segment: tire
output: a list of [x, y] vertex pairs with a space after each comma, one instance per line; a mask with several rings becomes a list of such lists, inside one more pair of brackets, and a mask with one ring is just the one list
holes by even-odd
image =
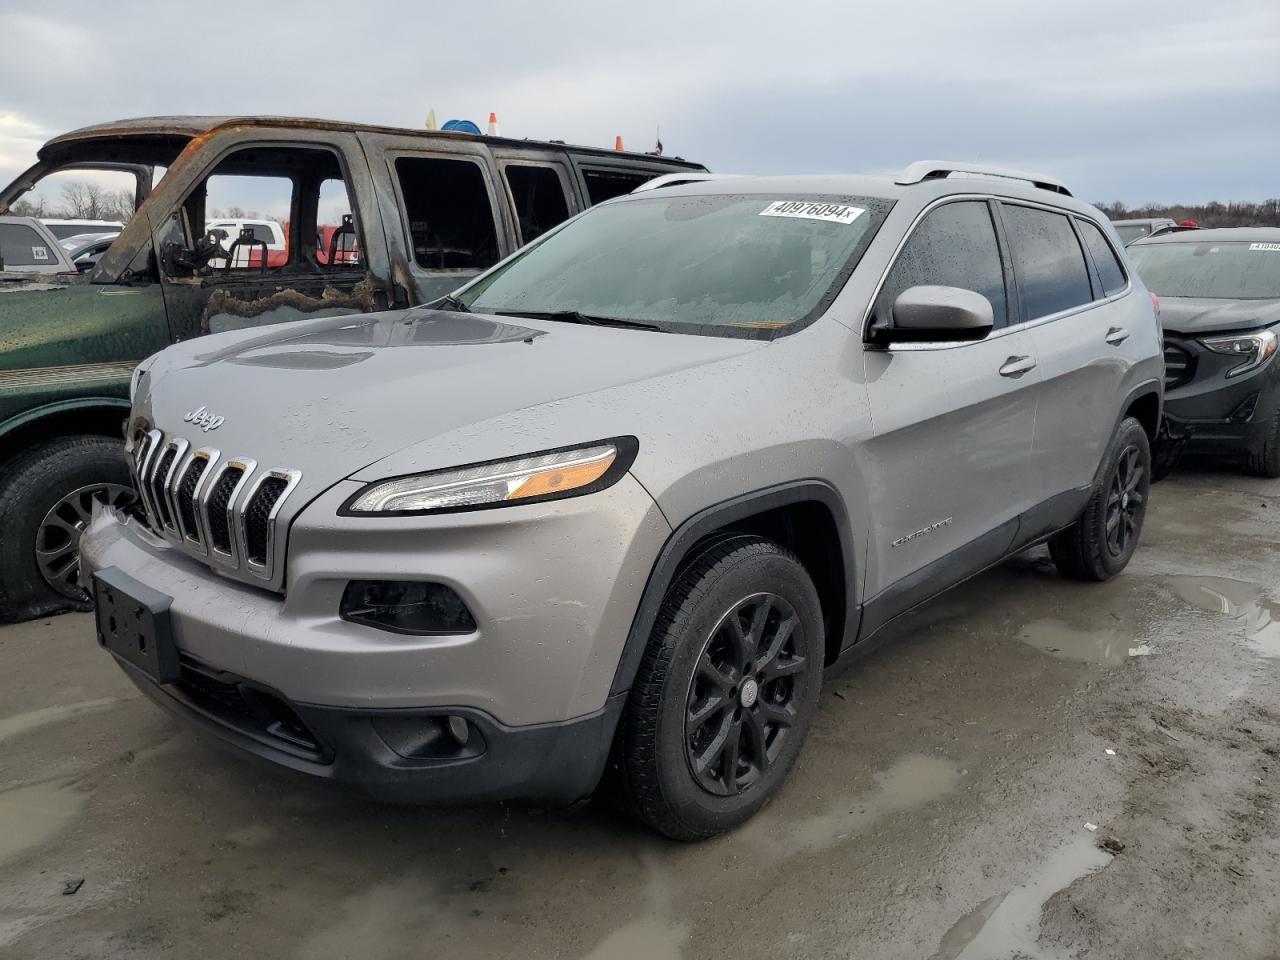
[[[90, 609], [89, 597], [73, 585], [78, 568], [78, 540], [89, 513], [92, 499], [105, 499], [116, 506], [126, 507], [133, 499], [131, 480], [122, 441], [100, 436], [83, 435], [56, 439], [29, 449], [8, 462], [0, 473], [0, 530], [6, 531], [0, 551], [0, 622], [13, 622], [72, 609]], [[47, 548], [43, 566], [37, 555], [37, 545]]]
[[1261, 442], [1248, 448], [1245, 455], [1244, 464], [1246, 471], [1252, 475], [1269, 478], [1280, 478], [1280, 409], [1273, 416], [1269, 429]]
[[1151, 455], [1147, 435], [1140, 422], [1130, 417], [1123, 420], [1106, 453], [1087, 504], [1078, 520], [1070, 527], [1054, 536], [1049, 543], [1050, 554], [1061, 574], [1074, 579], [1104, 582], [1122, 571], [1131, 558], [1139, 540], [1147, 506], [1151, 479]]
[[[663, 602], [621, 721], [610, 772], [623, 805], [650, 827], [676, 840], [704, 839], [729, 830], [748, 820], [778, 792], [795, 762], [817, 707], [825, 652], [823, 617], [818, 594], [808, 573], [795, 556], [772, 541], [743, 535], [721, 540], [699, 554], [678, 573]], [[744, 679], [743, 665], [752, 649], [756, 654]]]

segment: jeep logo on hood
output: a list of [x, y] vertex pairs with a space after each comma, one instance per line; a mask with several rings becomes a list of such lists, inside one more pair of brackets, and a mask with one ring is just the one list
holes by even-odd
[[213, 414], [202, 405], [196, 409], [187, 413], [183, 418], [185, 422], [189, 422], [207, 432], [216, 429], [224, 423], [225, 417]]

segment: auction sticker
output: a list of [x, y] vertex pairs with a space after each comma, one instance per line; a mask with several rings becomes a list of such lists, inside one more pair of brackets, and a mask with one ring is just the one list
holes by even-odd
[[32, 246], [31, 251], [33, 259], [39, 261], [45, 261], [49, 260], [49, 254], [48, 249], [44, 246]]
[[1280, 243], [1266, 242], [1257, 242], [1249, 244], [1249, 251], [1259, 251], [1280, 252]]
[[760, 212], [760, 216], [784, 217], [825, 221], [848, 225], [855, 221], [866, 209], [854, 206], [819, 202], [797, 201], [775, 201]]

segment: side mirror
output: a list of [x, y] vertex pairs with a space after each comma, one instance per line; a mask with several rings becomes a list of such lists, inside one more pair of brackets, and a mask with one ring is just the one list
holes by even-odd
[[971, 290], [946, 286], [920, 285], [905, 290], [894, 302], [892, 308], [892, 325], [874, 324], [870, 331], [872, 342], [882, 345], [898, 342], [944, 342], [981, 340], [992, 331], [994, 318], [992, 305], [986, 297]]

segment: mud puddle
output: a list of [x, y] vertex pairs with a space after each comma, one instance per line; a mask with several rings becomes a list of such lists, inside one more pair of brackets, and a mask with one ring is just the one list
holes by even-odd
[[1125, 662], [1129, 650], [1136, 642], [1136, 632], [1118, 627], [1081, 628], [1059, 619], [1046, 618], [1027, 622], [1022, 628], [1018, 638], [1032, 647], [1059, 658], [1106, 666], [1115, 666]]
[[1280, 605], [1268, 599], [1266, 591], [1257, 584], [1228, 578], [1185, 575], [1166, 578], [1166, 583], [1178, 598], [1192, 606], [1207, 612], [1221, 614], [1239, 622], [1250, 648], [1261, 657], [1280, 658]]
[[64, 829], [83, 809], [87, 796], [67, 783], [51, 781], [8, 790], [0, 794], [0, 863], [16, 857], [30, 849], [42, 846]]
[[886, 770], [875, 775], [876, 787], [858, 797], [842, 801], [819, 814], [804, 818], [782, 832], [786, 845], [791, 851], [819, 849], [830, 846], [865, 829], [886, 815], [919, 807], [939, 799], [954, 791], [961, 777], [961, 771], [949, 760], [922, 754], [913, 754], [902, 758]]
[[1026, 883], [1006, 893], [993, 896], [956, 922], [943, 937], [933, 960], [1058, 960], [1064, 955], [1038, 944], [1042, 907], [1053, 895], [1069, 886], [1075, 881], [1098, 871], [1111, 861], [1111, 855], [1097, 848], [1091, 836], [1075, 837], [1061, 846], [1039, 866]]
[[103, 698], [58, 706], [48, 707], [11, 716], [0, 718], [0, 741], [21, 735], [48, 725], [78, 716], [106, 709], [124, 701], [118, 698]]
[[687, 938], [686, 929], [681, 925], [657, 918], [633, 921], [613, 932], [602, 941], [586, 956], [585, 960], [679, 960], [683, 955], [683, 946]]

